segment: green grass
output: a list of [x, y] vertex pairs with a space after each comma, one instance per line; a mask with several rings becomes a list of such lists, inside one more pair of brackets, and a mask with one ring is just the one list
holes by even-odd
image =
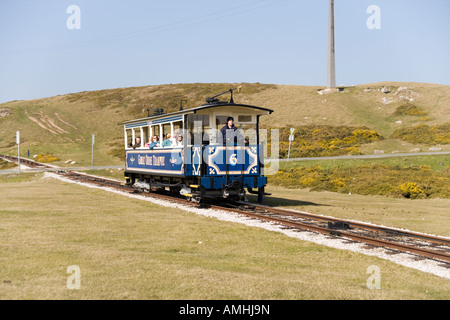
[[1, 174], [0, 177], [0, 183], [10, 183], [14, 182], [18, 183], [19, 182], [23, 182], [35, 180], [41, 178], [43, 175], [43, 173], [14, 173], [12, 174]]
[[99, 170], [85, 170], [84, 172], [87, 174], [105, 177], [115, 179], [121, 181], [125, 181], [124, 173], [124, 169], [103, 169]]
[[0, 170], [12, 169], [13, 168], [17, 167], [17, 165], [13, 162], [9, 162], [2, 159], [0, 159]]
[[[0, 245], [2, 254], [0, 258], [0, 296], [4, 299], [442, 299], [449, 300], [449, 281], [432, 275], [400, 266], [384, 260], [342, 250], [337, 250], [287, 237], [282, 234], [199, 216], [176, 209], [158, 206], [151, 203], [81, 186], [35, 177], [27, 181], [0, 183]], [[380, 267], [382, 279], [380, 291], [366, 288], [367, 268], [372, 265]], [[67, 266], [78, 265], [81, 272], [81, 290], [67, 290]], [[433, 224], [440, 224], [435, 220], [429, 220]]]

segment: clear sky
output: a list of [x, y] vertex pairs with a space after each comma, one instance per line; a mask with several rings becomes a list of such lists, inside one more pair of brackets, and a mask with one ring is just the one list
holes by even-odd
[[[327, 86], [328, 0], [164, 0], [0, 0], [0, 102], [45, 97], [89, 90], [174, 83], [215, 82], [253, 82], [282, 84]], [[450, 85], [450, 0], [335, 0], [336, 66], [336, 83], [347, 85], [362, 84], [383, 81], [406, 81], [436, 83]], [[374, 11], [366, 12], [371, 5], [379, 6], [379, 20]], [[78, 6], [80, 14], [67, 10], [70, 5]]]

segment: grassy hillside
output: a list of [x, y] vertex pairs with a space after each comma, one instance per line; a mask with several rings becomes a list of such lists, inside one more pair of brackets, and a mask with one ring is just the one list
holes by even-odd
[[[375, 150], [382, 150], [386, 153], [419, 150], [427, 151], [431, 147], [449, 150], [450, 139], [446, 129], [450, 120], [450, 86], [430, 84], [386, 82], [349, 87], [332, 94], [319, 94], [320, 87], [242, 83], [242, 93], [235, 96], [235, 101], [275, 109], [274, 115], [262, 118], [262, 127], [286, 130], [291, 127], [316, 130], [315, 126], [326, 129], [337, 127], [363, 128], [377, 133], [383, 138], [347, 145], [351, 137], [341, 141], [325, 140], [299, 142], [303, 138], [296, 134], [297, 149], [303, 145], [320, 150], [313, 155], [321, 155], [322, 148], [329, 153], [330, 146], [342, 144], [346, 148], [338, 154], [355, 152], [372, 154]], [[15, 142], [15, 131], [21, 130], [21, 150], [24, 157], [29, 149], [31, 155], [42, 153], [54, 153], [61, 159], [59, 165], [70, 159], [76, 161], [77, 165], [90, 165], [91, 135], [96, 134], [94, 161], [96, 165], [121, 163], [122, 128], [116, 124], [121, 121], [145, 116], [144, 108], [164, 108], [166, 112], [178, 110], [181, 99], [188, 99], [187, 108], [203, 104], [205, 98], [240, 84], [207, 84], [193, 83], [124, 88], [76, 93], [60, 96], [24, 101], [16, 101], [0, 104], [0, 153], [14, 154], [18, 151]], [[433, 134], [437, 125], [441, 126], [440, 135], [429, 139], [414, 139], [414, 132]], [[280, 138], [286, 135], [281, 131]], [[313, 145], [318, 142], [321, 146]]]

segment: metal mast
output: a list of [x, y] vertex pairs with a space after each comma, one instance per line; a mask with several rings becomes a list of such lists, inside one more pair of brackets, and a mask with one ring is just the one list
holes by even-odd
[[330, 0], [329, 11], [329, 28], [328, 51], [328, 66], [327, 89], [336, 88], [335, 71], [335, 50], [334, 27], [334, 0]]

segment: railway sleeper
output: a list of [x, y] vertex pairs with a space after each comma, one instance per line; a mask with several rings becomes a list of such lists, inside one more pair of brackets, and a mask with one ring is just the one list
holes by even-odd
[[328, 222], [328, 229], [337, 230], [349, 230], [354, 229], [350, 226], [350, 222], [337, 221], [335, 222]]

